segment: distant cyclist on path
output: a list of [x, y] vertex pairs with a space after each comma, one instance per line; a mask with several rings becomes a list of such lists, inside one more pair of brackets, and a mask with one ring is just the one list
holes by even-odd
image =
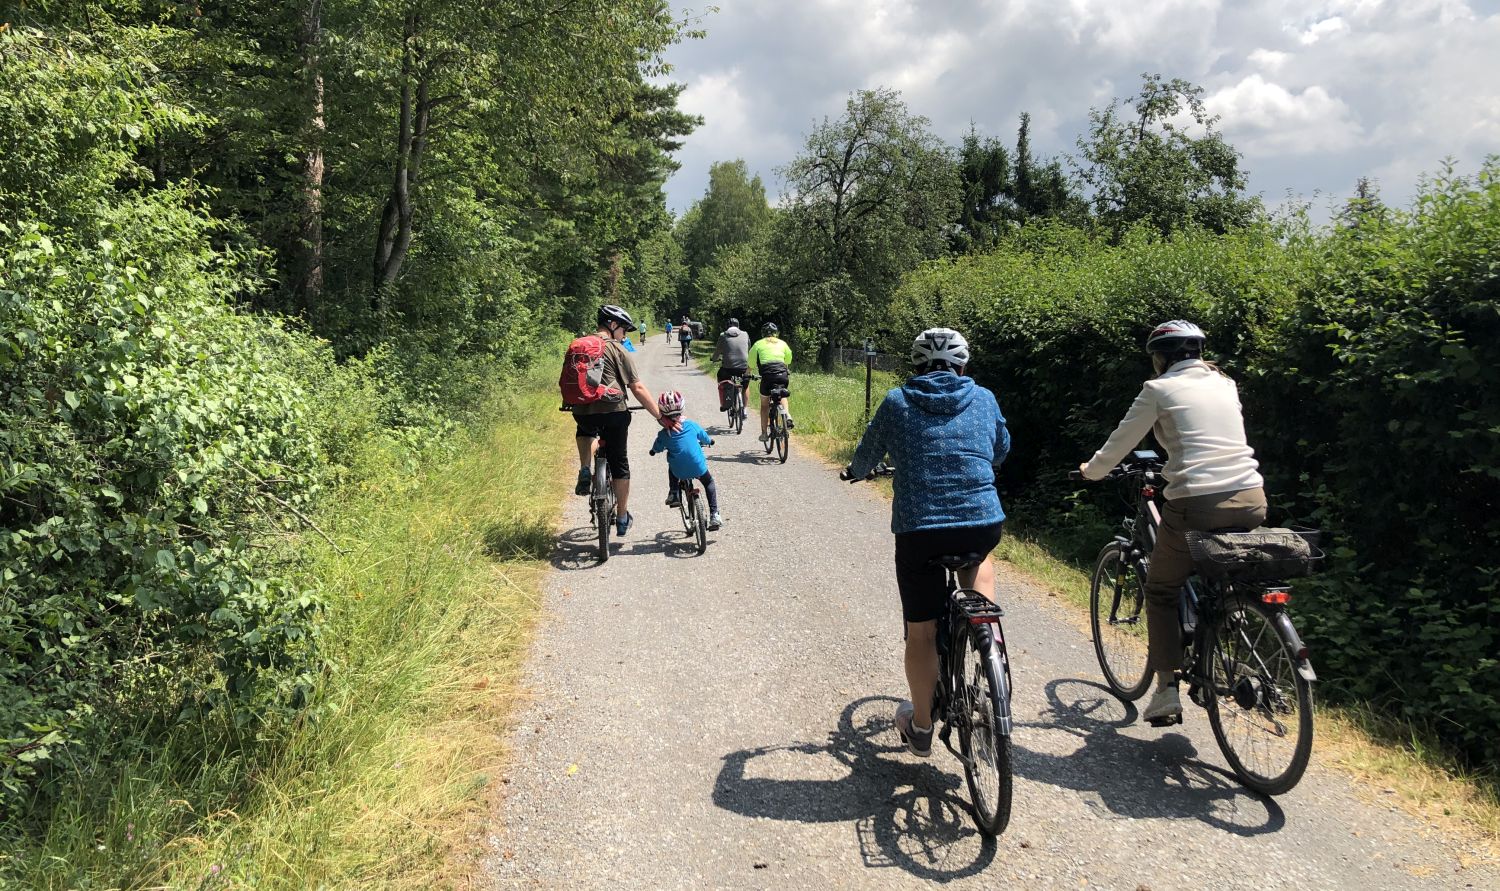
[[[749, 355], [750, 345], [748, 335], [739, 329], [739, 321], [735, 318], [729, 318], [727, 327], [718, 337], [711, 360], [721, 362], [716, 377], [719, 384], [720, 411], [728, 411], [731, 389], [727, 382], [734, 377], [744, 378], [749, 372]], [[749, 380], [741, 380], [741, 393], [747, 393]], [[742, 403], [748, 406], [748, 398]], [[745, 411], [742, 407], [742, 418]]]
[[[766, 323], [762, 329], [763, 337], [750, 348], [747, 360], [756, 368], [760, 378], [760, 441], [763, 445], [769, 441], [769, 415], [770, 399], [768, 394], [775, 388], [789, 388], [790, 368], [792, 361], [792, 351], [789, 345], [780, 339], [778, 326], [774, 323]], [[790, 412], [789, 397], [783, 397], [783, 405], [787, 411], [787, 428], [793, 429], [794, 425]]]
[[692, 325], [688, 315], [683, 315], [678, 331], [678, 336], [681, 349], [681, 360], [683, 364], [686, 364], [689, 354], [691, 345], [694, 335]]
[[[889, 454], [896, 467], [891, 527], [895, 537], [895, 568], [906, 631], [904, 664], [912, 699], [900, 703], [895, 714], [896, 729], [910, 753], [928, 758], [933, 742], [933, 695], [938, 682], [937, 621], [948, 607], [944, 569], [930, 562], [936, 557], [971, 552], [989, 554], [999, 542], [1005, 517], [995, 485], [996, 472], [1010, 450], [1010, 435], [994, 394], [961, 374], [971, 357], [966, 340], [954, 329], [933, 328], [918, 334], [910, 354], [916, 373], [901, 387], [889, 390], [870, 423], [843, 475], [850, 480], [865, 477]], [[994, 567], [988, 556], [980, 565], [959, 572], [959, 583], [994, 601]]]

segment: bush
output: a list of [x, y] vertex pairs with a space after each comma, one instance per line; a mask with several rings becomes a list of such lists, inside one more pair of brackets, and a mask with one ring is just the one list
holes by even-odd
[[0, 812], [48, 760], [71, 754], [93, 760], [119, 718], [223, 706], [244, 725], [275, 708], [297, 706], [306, 698], [316, 668], [317, 596], [286, 579], [270, 537], [296, 525], [317, 489], [325, 451], [338, 440], [313, 428], [298, 371], [328, 360], [326, 347], [266, 319], [233, 313], [225, 301], [255, 285], [244, 258], [220, 246], [234, 234], [205, 216], [190, 188], [132, 186], [141, 177], [130, 146], [164, 129], [192, 124], [152, 83], [141, 59], [68, 49], [31, 33], [0, 34], [0, 109], [38, 126], [5, 128], [12, 151], [0, 151], [0, 206], [13, 221], [0, 226]]

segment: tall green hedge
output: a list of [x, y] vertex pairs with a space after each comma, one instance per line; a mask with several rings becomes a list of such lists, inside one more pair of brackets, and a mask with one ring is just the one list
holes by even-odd
[[1240, 383], [1250, 436], [1267, 478], [1275, 521], [1297, 520], [1325, 529], [1332, 554], [1326, 573], [1300, 585], [1294, 608], [1320, 666], [1323, 695], [1364, 701], [1429, 726], [1478, 761], [1500, 764], [1500, 591], [1500, 205], [1500, 165], [1493, 161], [1474, 179], [1446, 176], [1426, 182], [1411, 211], [1364, 215], [1357, 223], [1313, 232], [1302, 226], [1263, 226], [1221, 235], [1188, 231], [1165, 241], [1139, 232], [1112, 246], [1079, 231], [1056, 226], [1025, 229], [993, 252], [929, 266], [908, 277], [898, 295], [896, 331], [943, 323], [962, 329], [976, 345], [973, 373], [996, 391], [1016, 437], [1005, 475], [1010, 502], [1021, 521], [1044, 527], [1082, 556], [1119, 510], [1090, 492], [1077, 497], [1062, 477], [1103, 442], [1151, 370], [1140, 345], [1152, 323], [1178, 317], [1198, 320], [1209, 332], [1211, 358]]

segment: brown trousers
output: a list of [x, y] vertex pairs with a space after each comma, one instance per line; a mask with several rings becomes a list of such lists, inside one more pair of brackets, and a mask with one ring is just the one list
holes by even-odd
[[1185, 538], [1187, 531], [1207, 531], [1227, 527], [1257, 528], [1265, 521], [1267, 504], [1263, 488], [1257, 487], [1228, 493], [1215, 493], [1167, 500], [1164, 505], [1155, 547], [1150, 557], [1145, 589], [1149, 640], [1149, 668], [1155, 672], [1169, 672], [1181, 667], [1183, 646], [1178, 611], [1179, 592], [1194, 568]]

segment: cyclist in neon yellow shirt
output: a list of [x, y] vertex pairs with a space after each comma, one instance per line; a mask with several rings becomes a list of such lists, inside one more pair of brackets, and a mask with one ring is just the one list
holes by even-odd
[[[763, 337], [750, 347], [748, 357], [752, 367], [756, 368], [760, 377], [760, 440], [763, 444], [769, 441], [768, 427], [770, 400], [768, 394], [777, 387], [788, 388], [792, 353], [791, 347], [778, 337], [779, 327], [773, 323], [767, 323], [762, 328]], [[790, 413], [789, 398], [782, 398], [787, 410], [787, 429], [794, 427]]]

